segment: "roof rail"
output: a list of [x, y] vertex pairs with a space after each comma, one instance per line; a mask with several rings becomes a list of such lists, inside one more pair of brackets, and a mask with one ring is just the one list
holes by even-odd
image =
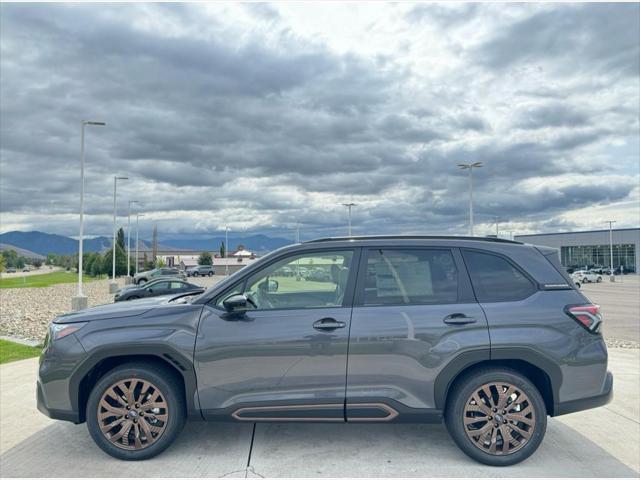
[[326, 237], [310, 240], [301, 243], [317, 243], [333, 241], [362, 240], [385, 240], [389, 239], [410, 240], [439, 240], [443, 239], [456, 240], [479, 241], [485, 241], [498, 243], [523, 244], [522, 242], [500, 238], [492, 237], [486, 237], [443, 235], [374, 235], [370, 236], [360, 236]]

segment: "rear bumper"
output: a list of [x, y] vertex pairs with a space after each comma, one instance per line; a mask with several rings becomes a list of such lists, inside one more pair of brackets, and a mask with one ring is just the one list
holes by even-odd
[[605, 380], [602, 392], [598, 395], [590, 397], [559, 403], [554, 406], [554, 416], [562, 415], [599, 407], [607, 404], [613, 399], [613, 377], [612, 373], [608, 371]]

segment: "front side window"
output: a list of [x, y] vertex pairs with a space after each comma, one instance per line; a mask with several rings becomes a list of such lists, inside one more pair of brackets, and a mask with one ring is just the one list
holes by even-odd
[[[287, 309], [298, 309], [342, 306], [347, 285], [348, 276], [352, 265], [353, 251], [337, 251], [304, 254], [286, 258], [267, 267], [248, 278], [246, 282], [236, 287], [223, 297], [227, 298], [233, 293], [242, 293], [248, 298], [249, 308], [260, 310]], [[223, 299], [220, 299], [217, 303], [221, 307]]]
[[458, 274], [454, 259], [449, 250], [426, 249], [377, 249], [368, 251], [363, 297], [364, 305], [440, 304], [456, 303], [458, 297]]
[[180, 282], [171, 282], [170, 285], [170, 289], [173, 290], [180, 290], [186, 288], [186, 286], [184, 283]]
[[465, 250], [463, 254], [477, 300], [482, 303], [512, 301], [522, 300], [535, 292], [536, 287], [519, 269], [503, 257], [487, 253]]

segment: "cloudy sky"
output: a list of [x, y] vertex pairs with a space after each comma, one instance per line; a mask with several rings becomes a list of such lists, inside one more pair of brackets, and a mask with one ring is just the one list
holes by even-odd
[[271, 4], [20, 5], [1, 4], [0, 230], [33, 229], [75, 236], [78, 227], [80, 120], [104, 120], [109, 126], [87, 128], [86, 231], [94, 235], [111, 233], [113, 174], [131, 178], [119, 187], [120, 214], [126, 214], [127, 199], [143, 201], [145, 235], [156, 222], [162, 239], [213, 235], [228, 225], [232, 231], [291, 237], [297, 220], [303, 237], [346, 234], [346, 202], [357, 202], [353, 215], [354, 233], [467, 233], [467, 178], [457, 163], [482, 161], [485, 167], [474, 172], [477, 233], [491, 233], [498, 215], [502, 230], [518, 233], [603, 228], [605, 220], [616, 220], [619, 227], [640, 225], [640, 4], [349, 4], [332, 2]]

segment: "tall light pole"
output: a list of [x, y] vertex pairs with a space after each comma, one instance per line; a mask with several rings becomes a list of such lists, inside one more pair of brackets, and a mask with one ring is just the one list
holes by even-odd
[[144, 214], [136, 213], [136, 236], [135, 257], [135, 271], [136, 275], [138, 273], [139, 263], [139, 218], [145, 216]]
[[134, 200], [129, 200], [128, 205], [128, 211], [127, 234], [127, 275], [126, 282], [128, 285], [131, 281], [130, 272], [130, 259], [131, 255], [130, 250], [131, 225], [130, 218], [131, 220], [131, 205], [134, 204], [142, 205], [140, 201]]
[[348, 236], [351, 237], [352, 235], [352, 222], [351, 218], [352, 208], [353, 207], [358, 205], [352, 202], [350, 203], [343, 203], [342, 205], [348, 208]]
[[609, 225], [609, 229], [610, 251], [610, 282], [615, 282], [614, 268], [613, 263], [613, 248], [612, 231], [612, 227], [613, 223], [616, 223], [616, 221], [606, 221]]
[[128, 177], [122, 177], [114, 176], [114, 188], [113, 211], [113, 235], [112, 252], [112, 280], [110, 284], [109, 291], [110, 293], [114, 293], [117, 291], [116, 272], [116, 228], [117, 206], [117, 180], [128, 180]]
[[228, 241], [228, 226], [225, 226], [225, 251], [224, 249], [225, 257], [225, 275], [227, 276], [229, 275], [228, 260], [228, 252], [229, 248]]
[[299, 244], [300, 242], [300, 222], [297, 221], [296, 224], [296, 243]]
[[473, 168], [479, 168], [483, 166], [481, 161], [468, 164], [458, 164], [458, 167], [463, 170], [469, 170], [469, 237], [474, 235], [473, 206], [473, 187], [472, 172]]
[[78, 282], [78, 289], [77, 296], [72, 298], [72, 310], [80, 310], [86, 308], [88, 304], [87, 298], [83, 293], [82, 287], [83, 265], [83, 234], [84, 200], [84, 182], [85, 146], [85, 126], [89, 125], [94, 126], [105, 126], [107, 123], [101, 122], [83, 120], [81, 123], [81, 164], [80, 175], [81, 179], [80, 196], [80, 215], [79, 238]]

